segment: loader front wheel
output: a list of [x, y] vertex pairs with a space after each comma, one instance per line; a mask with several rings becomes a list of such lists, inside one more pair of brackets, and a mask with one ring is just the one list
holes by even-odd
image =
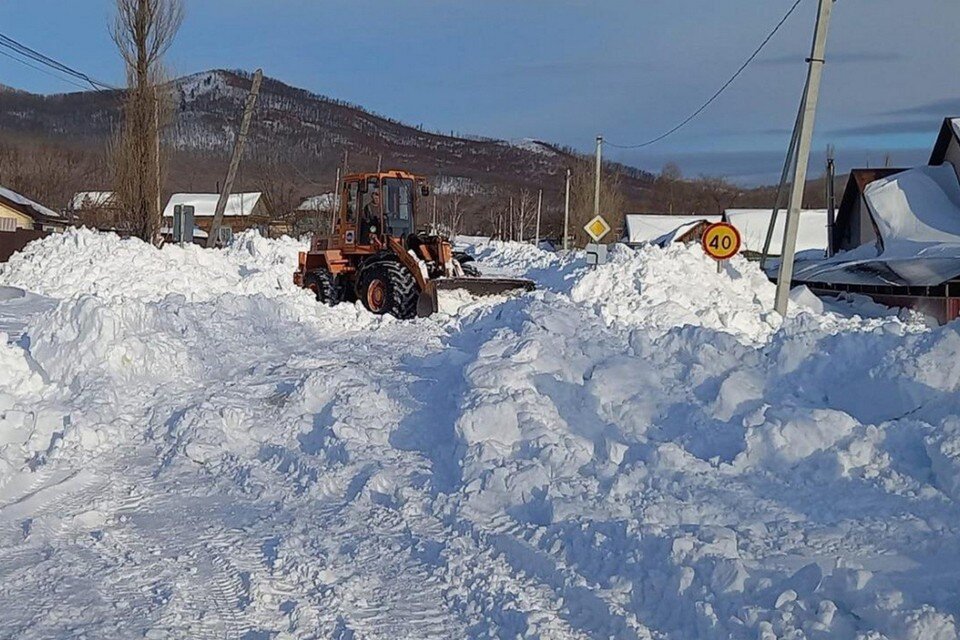
[[381, 262], [370, 266], [361, 273], [358, 294], [364, 305], [370, 312], [380, 315], [388, 313], [400, 319], [410, 319], [416, 316], [416, 306], [419, 292], [413, 275], [401, 264], [394, 262]]
[[333, 275], [325, 269], [320, 269], [306, 274], [303, 281], [304, 287], [313, 292], [316, 297], [317, 301], [322, 302], [330, 306], [334, 306], [343, 300], [339, 288]]

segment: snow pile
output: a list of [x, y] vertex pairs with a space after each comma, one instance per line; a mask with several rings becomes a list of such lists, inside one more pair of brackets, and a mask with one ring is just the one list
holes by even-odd
[[159, 300], [170, 294], [181, 295], [190, 300], [206, 300], [225, 294], [259, 294], [275, 296], [296, 290], [291, 279], [297, 264], [297, 254], [306, 244], [287, 238], [270, 242], [252, 230], [238, 235], [228, 249], [208, 250], [193, 245], [187, 246], [168, 245], [158, 249], [135, 238], [122, 239], [118, 236], [85, 229], [70, 229], [64, 233], [52, 235], [32, 243], [0, 267], [0, 283], [59, 298], [88, 294], [108, 299], [125, 298], [149, 301]]
[[683, 325], [702, 326], [732, 333], [747, 342], [762, 342], [780, 325], [780, 317], [773, 312], [774, 287], [753, 264], [737, 257], [725, 264], [723, 276], [718, 276], [716, 262], [706, 257], [698, 246], [674, 245], [662, 248], [650, 246], [636, 252], [619, 246], [610, 252], [608, 263], [585, 273], [572, 288], [571, 297], [574, 301], [594, 308], [608, 324], [636, 327], [661, 332]]
[[[36, 242], [1, 273], [0, 280], [57, 298], [56, 307], [25, 316], [19, 343], [0, 345], [0, 636], [180, 637], [905, 638], [956, 638], [960, 596], [960, 327], [930, 328], [911, 317], [831, 313], [801, 290], [793, 298], [805, 307], [783, 320], [771, 314], [773, 290], [752, 263], [733, 259], [721, 271], [696, 248], [613, 249], [609, 264], [588, 269], [581, 255], [549, 253], [528, 245], [468, 239], [483, 271], [532, 276], [542, 287], [533, 293], [460, 303], [448, 313], [409, 322], [375, 318], [353, 306], [322, 307], [289, 283], [300, 243], [245, 234], [226, 250], [161, 249], [84, 231]], [[0, 317], [36, 298], [0, 299]]]

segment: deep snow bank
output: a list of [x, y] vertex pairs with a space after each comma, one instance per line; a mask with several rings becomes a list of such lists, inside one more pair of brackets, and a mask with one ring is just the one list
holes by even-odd
[[70, 229], [62, 234], [55, 234], [30, 244], [0, 267], [0, 283], [59, 298], [67, 298], [82, 294], [91, 294], [103, 298], [124, 297], [147, 301], [158, 300], [170, 294], [182, 295], [189, 300], [207, 300], [223, 294], [247, 294], [258, 293], [269, 296], [293, 290], [292, 275], [297, 265], [297, 252], [305, 248], [305, 244], [289, 238], [269, 241], [252, 231], [238, 235], [227, 249], [211, 250], [192, 245], [183, 247], [168, 245], [158, 249], [135, 238], [122, 239], [114, 234], [106, 234], [86, 229]]

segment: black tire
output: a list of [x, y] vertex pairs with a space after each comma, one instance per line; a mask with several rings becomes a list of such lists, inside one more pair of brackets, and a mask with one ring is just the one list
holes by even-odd
[[472, 262], [468, 262], [465, 264], [461, 263], [461, 267], [465, 276], [470, 277], [481, 277], [482, 274], [476, 264]]
[[341, 291], [333, 275], [325, 269], [321, 269], [307, 273], [304, 279], [304, 287], [314, 292], [317, 301], [322, 302], [330, 306], [334, 306], [342, 301]]
[[400, 319], [410, 319], [415, 317], [419, 292], [415, 279], [408, 269], [399, 263], [391, 261], [376, 262], [362, 270], [359, 278], [357, 292], [359, 298], [370, 312], [380, 315], [388, 313]]

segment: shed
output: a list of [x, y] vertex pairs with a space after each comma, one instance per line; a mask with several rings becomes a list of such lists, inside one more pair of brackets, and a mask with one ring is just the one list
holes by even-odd
[[864, 192], [868, 185], [874, 181], [892, 176], [906, 170], [899, 168], [884, 168], [880, 169], [852, 169], [837, 212], [832, 235], [833, 253], [851, 250], [862, 245], [876, 241], [877, 237], [876, 228], [864, 198]]
[[[255, 228], [266, 234], [270, 222], [270, 218], [261, 192], [233, 193], [228, 198], [219, 237], [221, 242], [226, 242], [234, 232]], [[194, 207], [195, 226], [208, 233], [211, 229], [219, 194], [213, 193], [178, 193], [172, 195], [163, 212], [164, 227], [172, 227], [175, 207], [179, 205]]]
[[644, 244], [665, 244], [671, 242], [688, 242], [699, 241], [700, 237], [697, 232], [701, 234], [706, 225], [721, 221], [721, 215], [683, 215], [640, 213], [630, 213], [625, 215], [623, 242], [631, 246], [636, 246]]
[[[761, 255], [772, 216], [772, 209], [727, 209], [722, 218], [737, 228], [741, 236], [743, 254], [750, 256]], [[827, 225], [828, 211], [824, 210], [801, 210], [796, 251], [818, 251], [825, 256], [828, 242], [828, 232]], [[770, 249], [770, 256], [778, 256], [782, 254], [786, 217], [786, 210], [779, 210]]]

